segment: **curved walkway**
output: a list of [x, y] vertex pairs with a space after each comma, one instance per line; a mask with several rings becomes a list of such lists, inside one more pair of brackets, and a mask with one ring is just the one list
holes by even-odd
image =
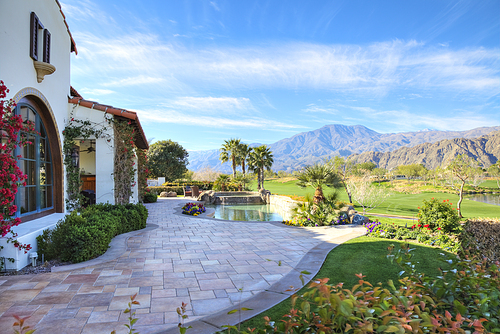
[[123, 313], [132, 295], [136, 293], [140, 305], [135, 306], [137, 321], [135, 327], [141, 334], [154, 333], [178, 333], [176, 308], [183, 302], [188, 304], [187, 311], [190, 333], [213, 333], [223, 325], [238, 323], [239, 314], [226, 315], [229, 310], [244, 306], [255, 310], [242, 312], [243, 318], [249, 318], [287, 298], [290, 293], [285, 291], [289, 286], [300, 287], [299, 271], [306, 270], [312, 273], [311, 277], [318, 271], [329, 251], [342, 242], [366, 233], [362, 226], [347, 226], [312, 228], [289, 227], [280, 223], [260, 222], [235, 222], [180, 215], [180, 206], [189, 199], [160, 199], [157, 203], [146, 205], [149, 211], [148, 228], [115, 238], [109, 251], [100, 258], [80, 264], [56, 268], [52, 273], [33, 275], [0, 277], [0, 333], [12, 333], [13, 315], [30, 316], [26, 324], [36, 328], [36, 333], [109, 333], [113, 330], [125, 334], [128, 314]]

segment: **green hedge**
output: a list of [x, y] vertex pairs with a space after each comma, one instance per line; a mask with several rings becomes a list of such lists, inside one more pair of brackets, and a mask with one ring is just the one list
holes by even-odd
[[80, 212], [74, 211], [63, 219], [59, 221], [55, 229], [51, 230], [44, 230], [42, 235], [37, 237], [37, 245], [39, 255], [44, 254], [45, 260], [49, 260], [58, 258], [62, 261], [67, 261], [75, 263], [86, 261], [99, 256], [106, 252], [113, 237], [120, 234], [145, 228], [148, 212], [144, 205], [140, 204], [114, 205], [108, 204], [95, 204], [84, 209]]

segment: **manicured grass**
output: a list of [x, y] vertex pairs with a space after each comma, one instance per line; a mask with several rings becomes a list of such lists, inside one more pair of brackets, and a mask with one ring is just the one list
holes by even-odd
[[481, 184], [480, 185], [481, 187], [488, 188], [496, 189], [496, 190], [500, 191], [500, 190], [496, 181], [497, 180], [487, 180]]
[[[411, 194], [395, 193], [379, 206], [368, 213], [383, 214], [410, 217], [416, 217], [418, 212], [418, 208], [422, 203], [423, 199], [427, 199], [436, 198], [442, 200], [449, 199], [455, 206], [458, 200], [458, 195], [443, 193], [431, 193]], [[462, 213], [465, 218], [483, 217], [500, 218], [500, 206], [478, 202], [466, 199], [462, 201]], [[271, 191], [272, 194], [291, 195], [305, 196], [307, 194], [313, 196], [315, 191], [311, 188], [300, 188], [294, 183], [297, 181], [290, 181], [283, 183], [276, 181], [265, 181], [265, 188]], [[348, 200], [347, 195], [343, 189], [339, 189], [339, 199], [346, 201]], [[327, 194], [332, 193], [334, 190], [330, 188], [325, 188], [323, 193]], [[251, 184], [252, 189], [256, 190], [256, 184]], [[361, 208], [355, 206], [358, 211], [361, 211]]]
[[[361, 273], [366, 276], [364, 279], [375, 285], [380, 282], [383, 286], [388, 287], [387, 282], [392, 279], [396, 286], [398, 285], [399, 275], [401, 268], [396, 265], [391, 263], [387, 258], [388, 253], [387, 249], [392, 243], [395, 247], [395, 251], [400, 248], [401, 241], [381, 239], [370, 237], [360, 237], [351, 240], [337, 247], [329, 253], [325, 262], [315, 278], [329, 278], [329, 284], [344, 283], [343, 287], [349, 289], [358, 283], [358, 278], [354, 275]], [[439, 268], [446, 268], [446, 263], [435, 260], [441, 257], [439, 253], [447, 253], [440, 249], [418, 244], [411, 244], [415, 249], [413, 252], [417, 270], [428, 275], [434, 276], [439, 275]], [[275, 321], [279, 321], [279, 319], [291, 309], [291, 304], [289, 298], [281, 303], [257, 316], [243, 323], [241, 328], [261, 328], [263, 325], [263, 317], [268, 316]]]

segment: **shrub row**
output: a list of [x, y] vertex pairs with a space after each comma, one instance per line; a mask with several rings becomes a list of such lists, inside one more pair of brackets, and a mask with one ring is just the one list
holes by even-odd
[[451, 269], [436, 277], [429, 277], [416, 270], [409, 245], [402, 245], [402, 249], [388, 257], [402, 267], [400, 285], [397, 289], [392, 281], [388, 281], [390, 288], [383, 288], [380, 283], [374, 286], [363, 278], [363, 274], [357, 274], [359, 281], [351, 290], [343, 288], [342, 283], [335, 285], [328, 284], [328, 279], [314, 279], [306, 292], [295, 294], [291, 297], [292, 309], [280, 319], [274, 321], [264, 316], [265, 329], [239, 331], [237, 327], [227, 326], [239, 333], [473, 333], [491, 333], [500, 331], [500, 321], [498, 317], [500, 310], [500, 275], [498, 264], [488, 265], [483, 261], [466, 257], [446, 256], [442, 259], [447, 262]]
[[490, 262], [500, 261], [500, 219], [484, 218], [480, 218], [478, 219], [470, 219], [466, 221], [463, 232], [461, 236], [461, 240], [464, 247], [472, 249], [471, 251], [480, 256], [485, 257]]
[[140, 204], [114, 205], [108, 204], [95, 204], [84, 209], [80, 212], [74, 211], [58, 222], [54, 230], [44, 230], [42, 235], [37, 237], [38, 251], [39, 255], [44, 254], [46, 260], [58, 259], [75, 263], [86, 261], [101, 255], [107, 250], [113, 237], [120, 234], [140, 229], [145, 228], [148, 212], [144, 205]]

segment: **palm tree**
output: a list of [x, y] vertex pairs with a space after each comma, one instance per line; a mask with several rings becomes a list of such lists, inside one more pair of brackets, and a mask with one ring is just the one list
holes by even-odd
[[315, 193], [313, 198], [315, 203], [320, 203], [324, 201], [325, 197], [323, 193], [323, 188], [324, 186], [337, 188], [340, 184], [340, 179], [330, 164], [317, 164], [305, 167], [298, 177], [297, 186], [304, 188], [308, 186], [315, 188]]
[[246, 172], [245, 164], [249, 156], [253, 149], [247, 144], [241, 143], [239, 146], [239, 157], [241, 165], [243, 176], [245, 176]]
[[249, 165], [249, 169], [250, 169], [257, 173], [258, 189], [264, 188], [264, 169], [271, 170], [272, 165], [274, 161], [272, 153], [266, 145], [262, 145], [254, 148], [250, 154]]
[[225, 140], [220, 150], [220, 159], [222, 163], [226, 162], [231, 161], [232, 165], [233, 175], [234, 178], [236, 175], [236, 167], [239, 163], [240, 162], [239, 157], [239, 148], [241, 141], [240, 139], [232, 139], [228, 140]]

